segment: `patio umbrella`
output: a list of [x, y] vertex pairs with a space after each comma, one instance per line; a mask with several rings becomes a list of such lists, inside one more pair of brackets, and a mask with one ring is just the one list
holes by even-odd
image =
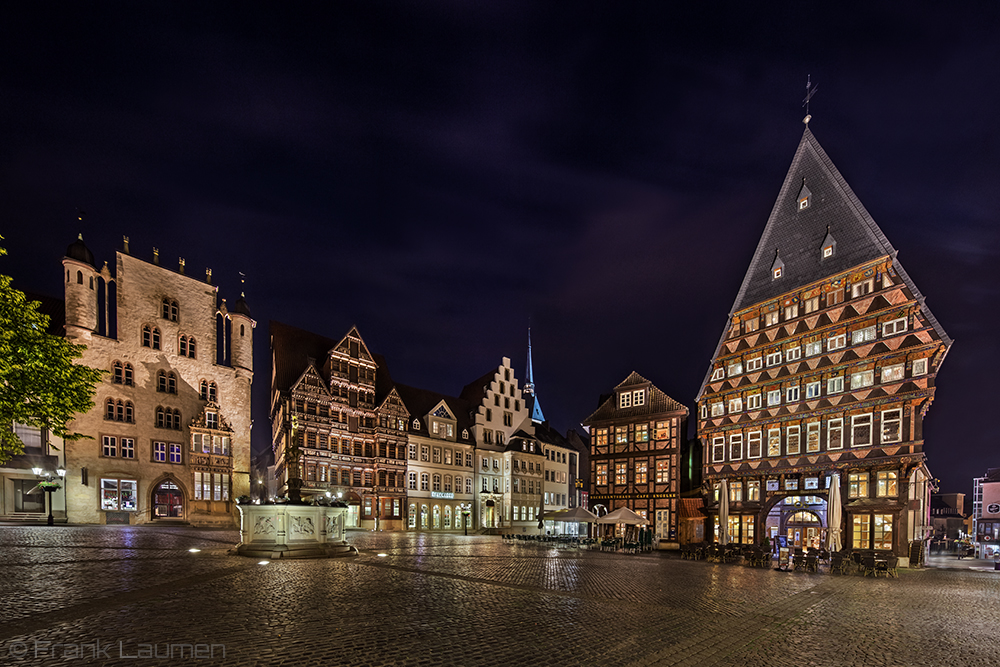
[[627, 507], [622, 507], [604, 516], [597, 519], [597, 524], [617, 524], [640, 525], [646, 525], [648, 521]]
[[592, 523], [597, 521], [597, 516], [583, 507], [575, 507], [570, 509], [557, 511], [546, 516], [547, 520], [566, 522], [588, 522]]
[[830, 488], [828, 498], [827, 516], [828, 520], [827, 549], [831, 552], [839, 552], [841, 549], [841, 530], [842, 508], [840, 492], [840, 482], [839, 473], [832, 473], [830, 481]]
[[725, 545], [729, 543], [728, 528], [729, 505], [728, 488], [727, 480], [720, 481], [720, 497], [719, 520], [719, 543]]

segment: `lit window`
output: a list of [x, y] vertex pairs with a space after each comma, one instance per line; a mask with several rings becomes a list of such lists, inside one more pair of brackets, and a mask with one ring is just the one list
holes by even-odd
[[712, 459], [713, 462], [723, 462], [725, 457], [725, 436], [716, 436], [713, 438]]
[[818, 453], [820, 450], [820, 422], [809, 422], [806, 427], [806, 449], [807, 453]]
[[632, 392], [621, 392], [619, 396], [619, 408], [626, 408], [631, 407], [632, 403]]
[[853, 390], [865, 387], [872, 386], [874, 382], [874, 370], [867, 370], [851, 374], [851, 389]]
[[848, 498], [867, 498], [869, 494], [868, 487], [869, 476], [868, 473], [849, 473], [848, 478]]
[[742, 374], [743, 370], [741, 361], [737, 360], [728, 365], [727, 369], [727, 373], [729, 377], [737, 375]]
[[649, 424], [637, 424], [635, 427], [635, 431], [634, 433], [636, 442], [649, 442]]
[[760, 502], [760, 481], [747, 481], [747, 502]]
[[852, 344], [855, 345], [874, 340], [876, 339], [876, 326], [869, 326], [852, 332]]
[[827, 424], [828, 437], [827, 450], [838, 450], [843, 448], [843, 418], [830, 419]]
[[775, 267], [773, 270], [773, 279], [778, 279], [782, 277], [782, 267]]
[[730, 460], [741, 460], [743, 457], [743, 433], [734, 433], [730, 435]]
[[779, 428], [773, 428], [768, 430], [767, 455], [770, 457], [776, 457], [781, 455], [780, 443], [781, 441], [781, 433]]
[[871, 446], [872, 442], [872, 414], [868, 414], [852, 416], [852, 435], [851, 447]]
[[818, 381], [814, 382], [810, 382], [806, 384], [806, 399], [812, 399], [820, 397], [821, 391], [821, 383]]
[[901, 420], [902, 416], [902, 410], [899, 408], [881, 412], [881, 428], [882, 432], [881, 439], [881, 443], [891, 443], [900, 442], [902, 438]]
[[601, 463], [596, 465], [596, 471], [597, 485], [604, 486], [608, 484], [608, 463]]
[[770, 406], [780, 405], [781, 401], [781, 390], [772, 390], [767, 392], [767, 405]]
[[645, 390], [639, 390], [633, 391], [633, 406], [643, 406], [645, 403]]
[[786, 453], [789, 455], [796, 455], [800, 453], [800, 427], [796, 424], [795, 426], [786, 427]]
[[904, 374], [905, 364], [897, 364], [895, 365], [887, 366], [882, 369], [881, 382], [884, 383], [898, 381], [904, 379]]
[[881, 471], [877, 473], [876, 494], [877, 497], [894, 497], [898, 495], [897, 480], [897, 471]]
[[822, 353], [822, 343], [821, 339], [816, 341], [808, 342], [805, 346], [805, 353], [807, 357], [814, 356]]
[[137, 482], [133, 480], [101, 479], [101, 510], [110, 510], [136, 511]]
[[852, 285], [852, 297], [855, 298], [864, 296], [872, 292], [874, 288], [874, 283], [873, 279], [869, 279]]
[[786, 306], [784, 310], [784, 316], [785, 320], [790, 320], [796, 318], [798, 315], [798, 303], [793, 303]]
[[636, 461], [635, 466], [635, 484], [648, 484], [648, 463], [644, 461]]
[[764, 320], [765, 318], [765, 326], [771, 326], [775, 325], [779, 323], [779, 311], [776, 309], [769, 312], [765, 313]]
[[882, 324], [882, 333], [883, 337], [889, 336], [904, 332], [907, 330], [907, 319], [904, 317]]
[[669, 459], [658, 459], [656, 462], [656, 483], [667, 483], [670, 481], [669, 476]]
[[717, 416], [721, 416], [725, 414], [724, 403], [720, 402], [711, 404], [711, 413], [713, 417]]
[[828, 245], [822, 248], [822, 256], [824, 259], [832, 256], [834, 251], [833, 245]]

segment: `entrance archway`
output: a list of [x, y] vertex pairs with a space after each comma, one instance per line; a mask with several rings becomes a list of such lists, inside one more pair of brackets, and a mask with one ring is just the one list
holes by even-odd
[[783, 541], [788, 548], [798, 547], [805, 549], [810, 547], [821, 548], [825, 545], [827, 526], [827, 496], [793, 494], [772, 500], [771, 505], [766, 514], [766, 535], [773, 540]]
[[184, 504], [182, 491], [177, 484], [170, 480], [164, 480], [154, 488], [152, 495], [152, 511], [154, 519], [183, 518], [183, 508]]

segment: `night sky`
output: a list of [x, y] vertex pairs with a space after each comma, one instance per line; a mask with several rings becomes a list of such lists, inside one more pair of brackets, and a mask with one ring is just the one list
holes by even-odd
[[1000, 464], [996, 434], [988, 427], [1000, 354], [997, 343], [1000, 290], [1000, 165], [997, 141], [1000, 104], [1000, 14], [995, 3], [863, 3], [857, 12], [843, 2], [745, 3], [518, 3], [506, 1], [282, 3], [264, 10], [251, 3], [4, 3], [0, 10], [0, 233], [9, 252], [0, 267], [20, 288], [61, 297], [61, 257], [80, 231], [99, 262], [112, 261], [126, 234], [133, 254], [149, 260], [155, 245], [166, 267], [182, 256], [192, 277], [209, 267], [229, 304], [240, 295], [239, 271], [257, 323], [254, 447], [267, 448], [268, 322], [273, 319], [338, 339], [354, 324], [399, 381], [453, 395], [508, 356], [523, 378], [530, 320], [537, 392], [547, 417], [559, 430], [575, 427], [597, 407], [598, 398], [635, 370], [690, 409], [803, 129], [801, 104], [808, 74], [819, 90], [811, 105], [813, 132], [883, 231], [955, 344], [943, 367], [925, 430], [930, 469], [946, 491], [971, 492], [971, 479]]

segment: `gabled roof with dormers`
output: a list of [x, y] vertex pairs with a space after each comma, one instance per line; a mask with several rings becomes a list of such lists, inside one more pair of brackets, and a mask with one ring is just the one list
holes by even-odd
[[[613, 392], [600, 406], [596, 411], [582, 422], [586, 425], [606, 420], [628, 419], [672, 412], [682, 412], [686, 416], [689, 408], [668, 396], [644, 377], [633, 371], [629, 376], [615, 387]], [[638, 406], [634, 405], [623, 408], [619, 407], [619, 396], [621, 392], [627, 390], [634, 391], [643, 388], [648, 389], [643, 404]]]
[[[474, 421], [473, 417], [474, 409], [468, 402], [460, 398], [447, 396], [431, 391], [397, 383], [394, 387], [410, 415], [408, 426], [408, 432], [415, 435], [429, 436], [429, 432], [427, 417], [438, 410], [444, 409], [453, 415], [456, 422], [456, 441], [465, 444], [475, 444]], [[462, 435], [463, 431], [467, 432], [468, 437], [463, 439]]]
[[[744, 310], [883, 257], [890, 257], [894, 269], [921, 307], [922, 312], [945, 346], [952, 342], [924, 302], [924, 298], [896, 257], [897, 252], [820, 145], [807, 125], [737, 295], [713, 358], [717, 358], [727, 338], [733, 317]], [[832, 243], [834, 251], [829, 257], [823, 257], [823, 248]], [[701, 396], [712, 372], [710, 367], [699, 392]], [[780, 264], [781, 276], [775, 279], [774, 268]]]

